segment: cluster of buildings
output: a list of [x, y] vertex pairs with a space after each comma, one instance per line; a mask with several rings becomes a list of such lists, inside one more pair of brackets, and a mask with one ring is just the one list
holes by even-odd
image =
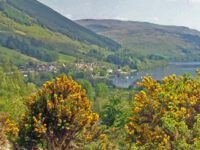
[[[93, 71], [95, 67], [96, 68], [103, 68], [106, 66], [101, 66], [96, 63], [76, 63], [74, 64], [77, 68], [78, 69], [83, 69]], [[106, 71], [108, 75], [112, 75], [121, 76], [129, 74], [127, 73], [129, 72], [124, 72], [120, 69], [114, 70], [110, 69], [106, 69], [108, 70]]]
[[59, 70], [57, 69], [61, 67], [65, 67], [67, 66], [63, 63], [54, 64], [52, 63], [48, 63], [50, 64], [46, 64], [38, 65], [34, 67], [30, 67], [20, 66], [19, 69], [21, 70], [23, 74], [27, 73], [31, 73], [46, 72], [55, 72], [55, 73]]
[[87, 69], [91, 71], [95, 70], [93, 69], [96, 68], [101, 68], [105, 66], [100, 66], [96, 63], [75, 63], [74, 65], [79, 69]]
[[[35, 66], [30, 66], [26, 67], [24, 66], [20, 66], [19, 68], [24, 75], [25, 76], [27, 76], [28, 73], [33, 73], [38, 74], [40, 72], [52, 72], [56, 73], [59, 69], [64, 67], [65, 68], [68, 66], [64, 63], [49, 63], [47, 64], [43, 64]], [[100, 65], [94, 62], [92, 63], [85, 63], [82, 62], [73, 64], [78, 70], [87, 70], [94, 71], [95, 68], [102, 68], [106, 67], [104, 65]], [[107, 75], [123, 76], [127, 76], [128, 72], [124, 72], [120, 69], [115, 70], [109, 69], [106, 70]]]

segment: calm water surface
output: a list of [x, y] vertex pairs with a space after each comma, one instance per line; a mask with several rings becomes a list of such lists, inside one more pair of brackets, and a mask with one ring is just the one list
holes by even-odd
[[155, 80], [161, 80], [164, 76], [168, 76], [174, 74], [178, 75], [176, 76], [184, 75], [182, 74], [186, 72], [188, 73], [192, 73], [194, 77], [195, 75], [196, 77], [196, 72], [195, 72], [198, 68], [200, 71], [200, 62], [171, 62], [170, 64], [164, 67], [160, 68], [155, 68], [150, 70], [142, 71], [135, 72], [130, 75], [126, 77], [114, 77], [111, 79], [114, 85], [121, 88], [127, 88], [132, 85], [134, 86], [132, 87], [136, 87], [136, 82], [141, 81], [144, 76], [153, 76], [151, 77]]

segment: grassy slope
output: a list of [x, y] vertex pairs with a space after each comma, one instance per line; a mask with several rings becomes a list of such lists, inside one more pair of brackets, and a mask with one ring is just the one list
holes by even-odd
[[35, 0], [7, 0], [8, 3], [19, 10], [20, 10], [28, 14], [36, 19], [38, 23], [39, 24], [46, 27], [55, 32], [59, 32], [69, 37], [74, 40], [78, 40], [79, 41], [97, 45], [101, 47], [108, 48], [112, 50], [117, 50], [120, 46], [120, 45], [112, 40], [99, 35], [89, 30], [88, 30], [66, 18], [62, 16], [53, 10]]
[[25, 65], [29, 62], [38, 63], [46, 63], [35, 58], [24, 55], [14, 50], [13, 50], [3, 47], [0, 46], [0, 63], [6, 58], [10, 60], [11, 60], [12, 63], [16, 65]]
[[[9, 0], [9, 3], [4, 3], [6, 2], [0, 0], [0, 41], [1, 39], [0, 46], [6, 46], [7, 41], [10, 37], [18, 42], [18, 41], [22, 41], [21, 45], [24, 44], [23, 41], [27, 42], [29, 47], [33, 49], [43, 48], [47, 51], [57, 51], [59, 57], [58, 61], [66, 62], [70, 63], [75, 61], [75, 57], [80, 57], [84, 58], [91, 49], [95, 49], [104, 53], [109, 54], [114, 52], [110, 51], [113, 44], [118, 46], [118, 44], [107, 38], [103, 39], [103, 36], [99, 36], [96, 34], [84, 28], [77, 25], [66, 18], [64, 19], [65, 25], [60, 32], [61, 21], [58, 20], [57, 24], [53, 24], [53, 25], [49, 22], [45, 22], [46, 20], [42, 18], [44, 15], [43, 13], [40, 18], [38, 15], [35, 19], [33, 14], [37, 12], [29, 12], [23, 13], [27, 10], [22, 10], [18, 8], [17, 1], [20, 5], [26, 5], [28, 10], [39, 9], [41, 8], [44, 13], [49, 17], [56, 17], [62, 19], [64, 18], [60, 15], [49, 8], [39, 3], [34, 0], [30, 0], [26, 1], [17, 0], [13, 2]], [[86, 41], [88, 36], [93, 39], [100, 40], [101, 42], [105, 42], [101, 40], [109, 41], [111, 46], [106, 47], [109, 49], [102, 48], [98, 46], [94, 43], [90, 43]], [[75, 27], [73, 30], [78, 30], [76, 31], [84, 32], [84, 34], [79, 36], [83, 39], [85, 34], [85, 41], [75, 40], [75, 37], [80, 35], [78, 33], [68, 30], [70, 36], [67, 36], [64, 29], [66, 25], [72, 28]], [[13, 50], [17, 50], [19, 52], [26, 51], [26, 49], [21, 51], [19, 47], [14, 46], [15, 48], [6, 47]], [[35, 39], [37, 42], [36, 44], [30, 40]], [[71, 35], [72, 33], [74, 38], [70, 37]], [[27, 55], [26, 52], [22, 54]], [[94, 39], [93, 34], [95, 37]], [[80, 27], [80, 29], [77, 28]]]
[[172, 26], [164, 26], [153, 24], [141, 22], [122, 21], [114, 20], [80, 20], [76, 22], [93, 31], [113, 39], [121, 44], [130, 48], [136, 51], [141, 52], [147, 54], [155, 54], [159, 55], [164, 56], [169, 59], [176, 60], [190, 60], [188, 59], [197, 60], [200, 58], [200, 32], [184, 27]]
[[57, 61], [67, 63], [71, 63], [75, 62], [76, 58], [72, 56], [65, 55], [61, 54], [59, 54], [59, 60]]
[[31, 37], [43, 41], [48, 42], [51, 44], [55, 44], [59, 45], [60, 44], [65, 44], [69, 46], [67, 47], [71, 47], [68, 45], [74, 46], [72, 47], [80, 48], [82, 44], [80, 42], [76, 41], [75, 41], [64, 35], [60, 33], [56, 32], [43, 28], [40, 26], [36, 24], [28, 25], [21, 24], [7, 17], [6, 16], [6, 15], [1, 12], [0, 13], [0, 20], [1, 20], [0, 24], [3, 28], [4, 25], [4, 28], [0, 31], [2, 32], [6, 32], [16, 34], [20, 34], [24, 36]]

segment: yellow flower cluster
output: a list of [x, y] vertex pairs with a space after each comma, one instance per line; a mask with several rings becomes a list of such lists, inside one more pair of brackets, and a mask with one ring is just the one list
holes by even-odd
[[5, 131], [5, 132], [8, 136], [9, 140], [13, 142], [18, 138], [19, 130], [19, 129], [16, 123], [12, 120], [7, 119], [9, 120], [6, 121], [7, 127]]
[[[91, 107], [91, 103], [88, 99], [85, 91], [81, 91], [81, 86], [76, 83], [72, 78], [67, 78], [65, 75], [60, 78], [56, 78], [54, 82], [47, 81], [43, 86], [43, 88], [38, 90], [38, 93], [28, 98], [24, 101], [28, 109], [22, 116], [19, 125], [20, 132], [24, 132], [20, 135], [28, 134], [37, 139], [46, 137], [51, 134], [55, 132], [57, 137], [55, 142], [60, 143], [64, 143], [58, 140], [67, 139], [65, 140], [72, 139], [85, 127], [94, 125], [98, 121], [99, 117], [97, 114], [92, 112]], [[65, 138], [62, 137], [65, 136]]]
[[[194, 78], [187, 74], [182, 75], [178, 78], [174, 75], [167, 77], [162, 78], [163, 84], [156, 81], [153, 81], [151, 77], [144, 77], [142, 83], [138, 83], [138, 85], [146, 88], [134, 97], [133, 106], [134, 106], [132, 112], [133, 116], [128, 118], [130, 122], [125, 125], [125, 129], [127, 133], [127, 140], [129, 143], [134, 142], [139, 146], [151, 144], [158, 148], [165, 146], [173, 147], [173, 141], [181, 140], [180, 133], [184, 132], [180, 125], [183, 121], [186, 124], [187, 128], [192, 128], [195, 123], [194, 117], [200, 113], [200, 79], [199, 81], [200, 73], [197, 71], [198, 77]], [[196, 137], [188, 136], [189, 137], [184, 137], [187, 144], [192, 143]]]
[[87, 141], [91, 141], [92, 139], [92, 135], [89, 134], [85, 136], [85, 138]]
[[40, 137], [40, 134], [45, 134], [47, 130], [47, 125], [48, 124], [44, 123], [45, 119], [45, 117], [42, 118], [42, 113], [39, 113], [37, 118], [34, 116], [32, 117], [34, 122], [33, 126], [34, 128], [34, 132], [38, 133], [38, 137]]
[[106, 134], [101, 134], [100, 137], [101, 140], [100, 149], [105, 150], [106, 150], [106, 146], [108, 141], [108, 139]]

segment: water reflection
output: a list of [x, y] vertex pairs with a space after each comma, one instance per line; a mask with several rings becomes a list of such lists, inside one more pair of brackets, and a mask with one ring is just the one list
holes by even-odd
[[114, 77], [111, 79], [114, 85], [121, 88], [127, 88], [132, 85], [134, 86], [132, 87], [136, 87], [135, 83], [138, 81], [141, 81], [144, 76], [153, 76], [151, 77], [155, 80], [161, 80], [164, 76], [168, 76], [174, 74], [176, 74], [177, 76], [184, 75], [182, 74], [186, 72], [188, 73], [192, 73], [194, 77], [195, 75], [196, 77], [196, 72], [195, 72], [198, 68], [200, 71], [200, 62], [171, 62], [169, 65], [161, 68], [155, 68], [150, 70], [135, 72], [130, 75], [131, 76], [125, 77]]

